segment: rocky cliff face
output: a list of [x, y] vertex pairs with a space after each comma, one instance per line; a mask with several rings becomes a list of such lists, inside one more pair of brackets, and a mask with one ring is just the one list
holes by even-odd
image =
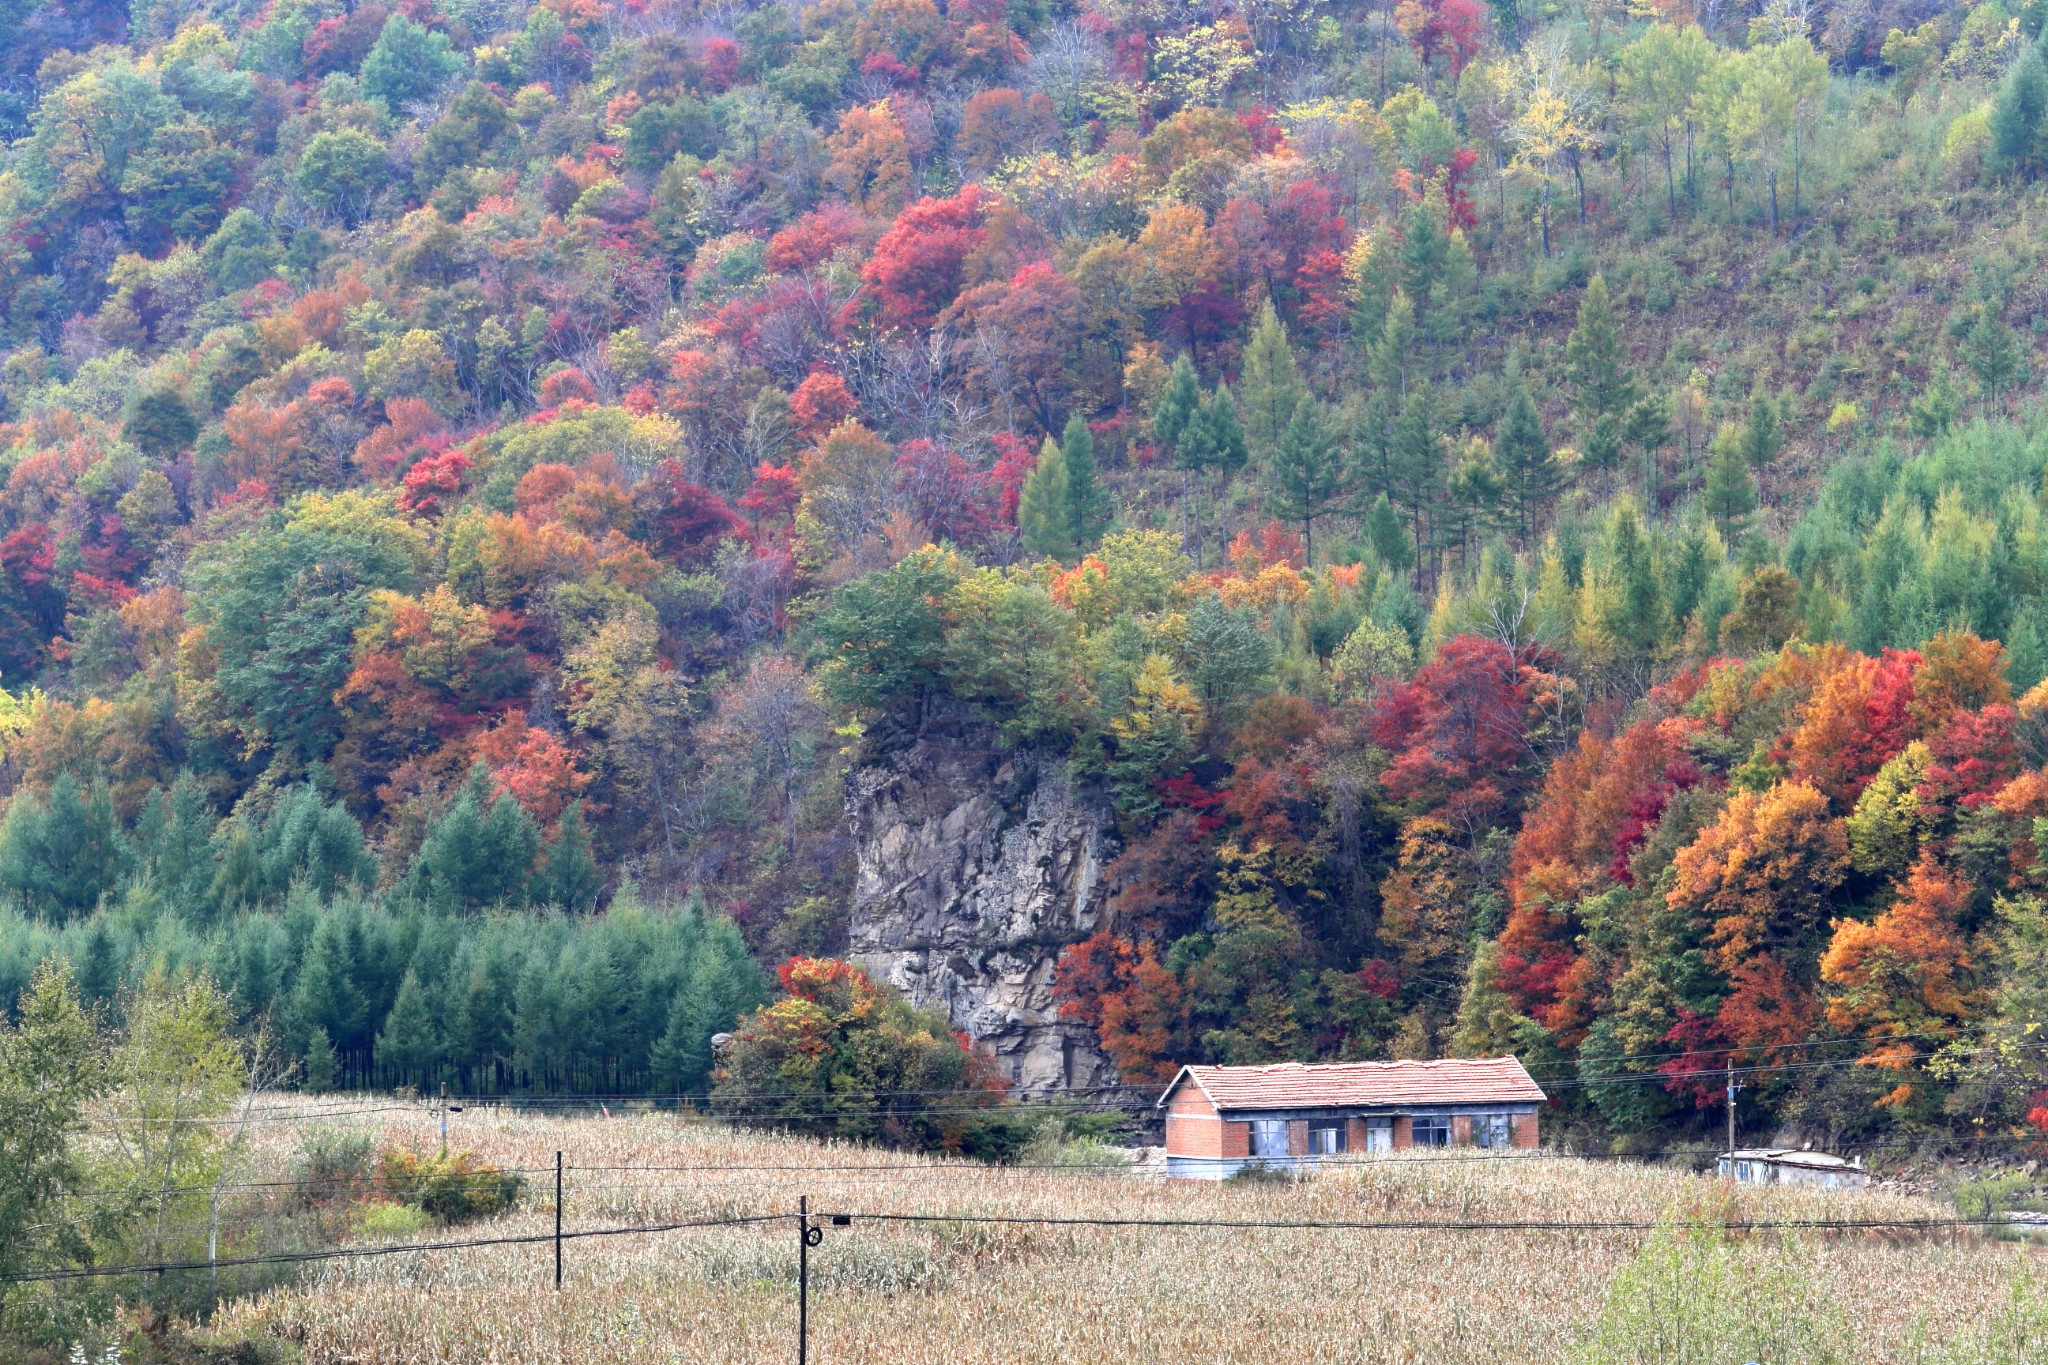
[[999, 748], [994, 732], [954, 709], [929, 712], [916, 735], [849, 775], [846, 806], [859, 857], [849, 936], [851, 957], [921, 1006], [943, 1008], [957, 1028], [989, 1047], [1026, 1095], [1110, 1083], [1115, 1078], [1088, 1028], [1059, 1020], [1051, 986], [1061, 949], [1095, 932], [1104, 901], [1103, 868], [1116, 849], [1111, 815], [1100, 795], [1077, 784], [1064, 761]]

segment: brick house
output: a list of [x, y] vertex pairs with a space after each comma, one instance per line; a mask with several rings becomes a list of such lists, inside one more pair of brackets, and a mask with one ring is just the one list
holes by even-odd
[[1485, 1059], [1250, 1066], [1184, 1066], [1160, 1097], [1157, 1106], [1165, 1111], [1165, 1146], [1169, 1177], [1221, 1180], [1250, 1163], [1309, 1168], [1325, 1159], [1430, 1146], [1533, 1149], [1539, 1145], [1538, 1108], [1547, 1098], [1515, 1057]]

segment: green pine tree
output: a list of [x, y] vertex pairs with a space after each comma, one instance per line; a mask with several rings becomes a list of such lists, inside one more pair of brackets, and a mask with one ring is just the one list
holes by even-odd
[[1755, 484], [1743, 454], [1740, 441], [1717, 439], [1714, 444], [1703, 493], [1704, 509], [1720, 528], [1724, 542], [1733, 542], [1756, 506]]
[[424, 987], [415, 971], [407, 969], [395, 1000], [375, 1043], [375, 1059], [378, 1066], [397, 1084], [424, 1087], [440, 1058], [440, 1044]]
[[1765, 396], [1759, 395], [1753, 399], [1741, 435], [1741, 447], [1745, 459], [1753, 469], [1761, 471], [1775, 458], [1783, 444], [1783, 436], [1776, 406]]
[[1602, 275], [1595, 274], [1585, 287], [1577, 311], [1576, 324], [1566, 343], [1565, 354], [1567, 379], [1573, 391], [1575, 417], [1588, 427], [1602, 418], [1618, 419], [1636, 399], [1635, 379], [1627, 363], [1626, 345]]
[[1154, 442], [1163, 456], [1178, 461], [1183, 435], [1200, 410], [1202, 399], [1198, 378], [1188, 357], [1184, 354], [1177, 357], [1169, 373], [1168, 381], [1154, 401], [1151, 425]]
[[1183, 460], [1194, 468], [1215, 471], [1226, 481], [1245, 466], [1249, 454], [1248, 444], [1233, 394], [1227, 385], [1219, 383], [1183, 436]]
[[1908, 429], [1916, 436], [1924, 440], [1932, 440], [1946, 434], [1961, 411], [1963, 400], [1952, 369], [1945, 361], [1937, 361], [1931, 368], [1927, 386], [1910, 403], [1907, 417]]
[[1963, 353], [1965, 361], [1983, 388], [1987, 407], [1997, 407], [2004, 393], [2020, 379], [2024, 370], [2024, 352], [2016, 333], [2000, 319], [1995, 309], [1987, 304], [1979, 308], [1976, 319], [1964, 340]]
[[1368, 375], [1375, 390], [1396, 402], [1405, 400], [1418, 346], [1415, 307], [1405, 291], [1396, 291], [1379, 335], [1373, 340], [1368, 358]]
[[1076, 546], [1069, 490], [1070, 484], [1064, 454], [1049, 436], [1043, 443], [1037, 464], [1020, 489], [1017, 519], [1024, 546], [1030, 552], [1065, 562], [1074, 557]]
[[84, 916], [124, 887], [134, 862], [134, 849], [118, 827], [110, 792], [103, 781], [84, 787], [68, 771], [55, 778], [46, 794], [27, 789], [14, 796], [0, 825], [0, 890], [18, 897], [23, 906], [61, 921]]
[[1314, 564], [1313, 532], [1315, 520], [1337, 509], [1348, 496], [1348, 471], [1322, 406], [1314, 397], [1305, 393], [1298, 397], [1294, 411], [1267, 465], [1267, 507], [1274, 515], [1302, 526], [1308, 564]]
[[1513, 518], [1517, 539], [1525, 546], [1543, 510], [1562, 488], [1565, 477], [1552, 452], [1533, 400], [1518, 376], [1512, 376], [1509, 397], [1494, 443], [1494, 462], [1504, 483], [1506, 501]]
[[2048, 68], [2038, 44], [2030, 44], [2022, 51], [1999, 88], [1988, 123], [1993, 165], [2008, 173], [2032, 174], [2039, 168], [2044, 112], [2048, 112]]
[[593, 856], [591, 842], [583, 815], [583, 803], [578, 800], [570, 803], [561, 816], [554, 839], [547, 846], [538, 880], [537, 899], [573, 913], [586, 913], [594, 910], [603, 885], [603, 876]]
[[1299, 376], [1286, 331], [1269, 298], [1264, 302], [1244, 355], [1237, 400], [1251, 457], [1262, 464], [1272, 459], [1305, 391]]
[[1367, 538], [1380, 562], [1397, 573], [1404, 571], [1414, 562], [1414, 548], [1405, 525], [1385, 493], [1380, 493], [1364, 518]]
[[1094, 452], [1094, 439], [1087, 422], [1078, 412], [1069, 417], [1062, 434], [1061, 451], [1067, 480], [1066, 495], [1069, 526], [1073, 535], [1075, 551], [1083, 553], [1093, 549], [1113, 520], [1109, 497], [1099, 478]]
[[1646, 659], [1662, 641], [1666, 621], [1665, 594], [1653, 557], [1652, 548], [1635, 507], [1624, 497], [1615, 509], [1609, 525], [1607, 551], [1611, 575], [1617, 587], [1604, 626], [1614, 641], [1640, 659]]
[[303, 1088], [316, 1093], [329, 1091], [335, 1088], [338, 1069], [338, 1058], [324, 1027], [315, 1024], [308, 1037], [303, 1066]]
[[444, 910], [477, 909], [499, 904], [522, 905], [528, 900], [530, 876], [541, 841], [538, 826], [511, 795], [494, 793], [494, 782], [487, 768], [479, 762], [455, 800], [429, 827], [409, 873], [421, 898]]

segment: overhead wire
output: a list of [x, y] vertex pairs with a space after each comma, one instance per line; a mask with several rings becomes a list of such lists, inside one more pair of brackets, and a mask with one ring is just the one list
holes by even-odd
[[[1656, 1220], [1464, 1220], [1400, 1219], [1356, 1220], [1209, 1219], [897, 1212], [824, 1209], [807, 1214], [811, 1224], [849, 1226], [857, 1222], [1117, 1228], [1205, 1231], [1511, 1232], [1520, 1233], [1652, 1232], [1669, 1224]], [[288, 1264], [562, 1242], [587, 1239], [730, 1228], [796, 1220], [807, 1215], [783, 1212], [495, 1237], [274, 1253], [264, 1255], [120, 1265], [76, 1267], [0, 1274], [0, 1285], [146, 1275], [276, 1264]], [[1727, 1231], [1934, 1231], [2009, 1225], [2009, 1220], [1994, 1216], [1921, 1219], [1704, 1219], [1700, 1225]]]

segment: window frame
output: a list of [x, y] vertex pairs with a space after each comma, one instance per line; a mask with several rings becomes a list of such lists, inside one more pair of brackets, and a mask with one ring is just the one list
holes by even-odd
[[[1323, 1120], [1309, 1122], [1307, 1149], [1310, 1156], [1331, 1156], [1343, 1154], [1347, 1149], [1347, 1123], [1342, 1120]], [[1331, 1134], [1330, 1145], [1326, 1148], [1318, 1142], [1322, 1134]]]
[[[1286, 1158], [1289, 1154], [1289, 1121], [1284, 1119], [1255, 1119], [1250, 1121], [1249, 1154], [1254, 1159]], [[1278, 1150], [1266, 1150], [1273, 1137], [1277, 1137]]]
[[1410, 1145], [1414, 1147], [1447, 1147], [1452, 1145], [1452, 1121], [1449, 1115], [1410, 1115]]
[[1513, 1114], [1504, 1111], [1478, 1114], [1473, 1115], [1471, 1121], [1474, 1146], [1488, 1150], [1505, 1150], [1513, 1147]]

